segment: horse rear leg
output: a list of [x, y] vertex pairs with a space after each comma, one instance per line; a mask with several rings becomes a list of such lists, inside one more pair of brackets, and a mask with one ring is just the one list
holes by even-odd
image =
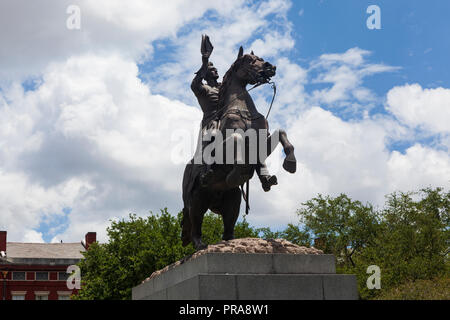
[[239, 188], [232, 188], [234, 189], [227, 190], [224, 194], [223, 199], [223, 203], [220, 209], [222, 215], [224, 227], [224, 231], [222, 239], [225, 240], [230, 240], [234, 239], [234, 228], [239, 215], [240, 206], [241, 202], [241, 192]]
[[183, 218], [181, 222], [182, 232], [182, 237], [181, 235], [182, 241], [182, 243], [183, 247], [188, 245], [191, 241], [191, 223], [189, 215], [189, 209], [185, 207], [183, 209]]

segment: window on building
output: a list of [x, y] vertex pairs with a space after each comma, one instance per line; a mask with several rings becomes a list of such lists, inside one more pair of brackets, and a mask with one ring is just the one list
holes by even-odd
[[11, 292], [12, 296], [12, 300], [25, 300], [25, 298], [26, 292], [21, 292], [23, 291], [18, 292], [13, 291]]
[[50, 293], [46, 292], [35, 292], [35, 300], [48, 300], [48, 294]]
[[59, 272], [58, 275], [58, 280], [65, 281], [67, 280], [70, 274], [65, 272]]
[[57, 291], [58, 296], [58, 300], [70, 300], [70, 297], [72, 293], [72, 291]]
[[48, 281], [49, 277], [48, 272], [36, 272], [36, 277], [35, 279], [39, 281]]
[[12, 280], [20, 281], [22, 280], [26, 280], [25, 273], [26, 272], [13, 272], [12, 275]]

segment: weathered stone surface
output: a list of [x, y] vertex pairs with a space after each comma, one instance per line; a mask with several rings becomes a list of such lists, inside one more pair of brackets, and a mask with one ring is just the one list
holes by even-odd
[[183, 300], [271, 300], [284, 299], [288, 300], [345, 299], [358, 299], [355, 275], [335, 275], [335, 259], [333, 255], [328, 255], [317, 249], [301, 247], [282, 239], [272, 239], [268, 240], [249, 238], [220, 242], [196, 253], [163, 269], [153, 273], [150, 277], [132, 290], [132, 300], [164, 300], [168, 299]]
[[157, 291], [153, 291], [146, 287], [147, 283], [133, 288], [133, 300], [357, 300], [358, 296], [356, 279], [355, 275], [329, 274], [256, 274], [252, 275], [248, 274], [200, 274], [194, 277]]
[[358, 299], [356, 279], [354, 275], [335, 274], [334, 256], [325, 254], [317, 255], [269, 254], [221, 253], [206, 253], [197, 258], [177, 266], [133, 288], [132, 293], [133, 300], [209, 300], [276, 300], [280, 299], [293, 300], [340, 299], [349, 300]]
[[243, 238], [239, 239], [235, 239], [227, 241], [222, 241], [214, 245], [210, 245], [205, 249], [197, 251], [192, 255], [174, 263], [160, 270], [156, 271], [142, 282], [145, 282], [177, 266], [186, 262], [197, 258], [208, 253], [227, 253], [268, 254], [282, 254], [305, 255], [316, 255], [323, 254], [323, 252], [315, 248], [308, 248], [294, 244], [284, 239], [266, 239], [268, 240], [257, 238]]

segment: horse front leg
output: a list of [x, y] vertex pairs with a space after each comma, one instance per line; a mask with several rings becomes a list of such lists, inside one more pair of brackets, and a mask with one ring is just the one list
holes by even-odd
[[239, 215], [240, 206], [241, 202], [241, 190], [238, 188], [235, 188], [228, 190], [224, 193], [223, 198], [223, 203], [220, 209], [221, 214], [223, 219], [224, 231], [222, 239], [225, 240], [230, 240], [234, 239], [234, 228]]
[[296, 160], [294, 152], [294, 147], [289, 141], [287, 137], [287, 133], [282, 129], [278, 129], [280, 130], [275, 130], [272, 134], [268, 134], [266, 141], [267, 142], [266, 151], [267, 149], [267, 154], [266, 158], [273, 152], [279, 143], [281, 143], [286, 156], [283, 163], [283, 168], [290, 173], [296, 173]]
[[209, 206], [208, 195], [203, 192], [196, 190], [193, 197], [189, 210], [189, 214], [191, 235], [191, 240], [196, 250], [201, 250], [207, 247], [202, 241], [202, 228], [203, 218]]

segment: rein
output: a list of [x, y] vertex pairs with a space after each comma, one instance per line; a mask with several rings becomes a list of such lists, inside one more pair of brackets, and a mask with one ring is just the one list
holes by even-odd
[[273, 94], [272, 101], [271, 100], [270, 106], [267, 113], [266, 118], [265, 116], [266, 120], [267, 120], [273, 105], [274, 100], [276, 95], [276, 87], [275, 82], [271, 81], [273, 82], [269, 82], [269, 85], [270, 83], [273, 90]]
[[[247, 67], [244, 67], [244, 68], [252, 77], [257, 83], [255, 86], [248, 90], [249, 91], [250, 91], [263, 84], [267, 84], [265, 83], [271, 84], [271, 86], [273, 90], [273, 96], [267, 114], [265, 118], [267, 120], [273, 105], [274, 100], [276, 95], [276, 87], [275, 82], [271, 81], [270, 82], [265, 79], [262, 81], [258, 80], [260, 79], [255, 72], [251, 69]], [[235, 100], [234, 98], [230, 103]], [[229, 105], [228, 103], [227, 107]]]
[[[246, 217], [249, 213], [250, 208], [249, 201], [249, 180], [247, 180], [246, 185], [246, 189], [244, 192], [244, 185], [241, 185], [240, 189], [244, 199], [246, 205], [245, 210], [245, 215]], [[273, 95], [266, 117], [265, 115], [266, 122], [272, 108], [273, 104], [276, 94], [276, 86], [275, 82], [271, 81], [273, 82], [259, 82], [250, 89], [247, 92], [252, 90], [261, 85], [266, 83], [271, 84], [271, 86], [273, 90]], [[220, 109], [221, 110], [226, 107], [239, 97], [242, 93], [239, 95], [229, 103], [227, 105]], [[243, 117], [242, 113], [240, 117]]]
[[[242, 96], [245, 92], [245, 91], [243, 92], [242, 92], [238, 95], [232, 100], [228, 103], [222, 107], [218, 109], [212, 113], [208, 120], [215, 117], [222, 111], [227, 108], [230, 104]], [[265, 83], [263, 82], [262, 82], [255, 84], [253, 87], [248, 90], [247, 91], [248, 92]]]
[[[259, 82], [247, 91], [248, 92], [264, 84], [271, 84], [271, 86], [273, 90], [273, 94], [272, 98], [267, 114], [265, 117], [266, 121], [267, 120], [273, 105], [274, 100], [276, 95], [276, 87], [275, 82], [271, 81], [272, 82]], [[246, 92], [243, 92], [238, 95], [232, 100], [224, 106], [218, 109], [207, 118], [209, 120], [215, 117], [222, 111], [228, 107], [231, 103], [238, 99], [240, 96]], [[252, 120], [259, 118], [260, 117], [252, 118], [245, 117], [241, 114], [242, 117], [245, 118]]]

